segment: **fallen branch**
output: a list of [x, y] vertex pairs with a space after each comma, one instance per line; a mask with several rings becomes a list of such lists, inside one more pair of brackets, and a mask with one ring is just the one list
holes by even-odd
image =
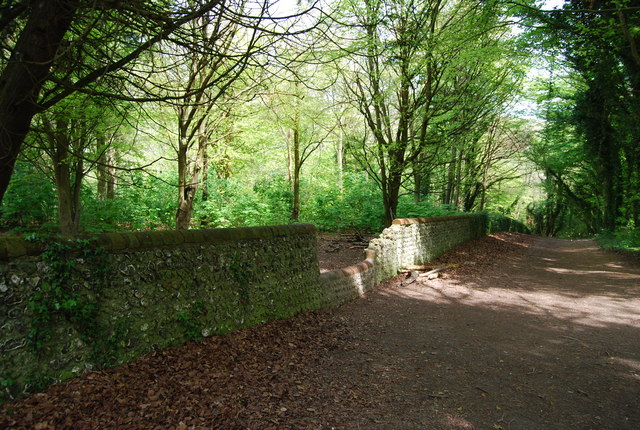
[[424, 265], [410, 265], [402, 267], [402, 270], [406, 272], [415, 271], [422, 271], [431, 270], [435, 267], [434, 266]]
[[418, 277], [426, 277], [429, 279], [434, 279], [438, 277], [438, 273], [446, 269], [458, 267], [458, 265], [454, 264], [449, 264], [449, 265], [437, 268], [424, 273], [419, 274]]
[[419, 276], [418, 272], [416, 271], [411, 271], [409, 276], [406, 280], [401, 283], [401, 286], [405, 286], [410, 284], [416, 281], [416, 280]]

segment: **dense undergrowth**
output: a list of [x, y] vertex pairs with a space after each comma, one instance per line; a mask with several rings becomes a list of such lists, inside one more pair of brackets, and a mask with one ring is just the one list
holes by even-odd
[[618, 251], [622, 251], [632, 253], [637, 256], [640, 256], [640, 228], [613, 232], [605, 232], [595, 237], [595, 239], [600, 246], [604, 249]]
[[[361, 173], [345, 174], [342, 190], [326, 181], [302, 181], [300, 217], [297, 221], [290, 220], [293, 198], [286, 176], [267, 177], [250, 184], [234, 179], [209, 179], [206, 196], [200, 192], [194, 206], [192, 228], [215, 228], [283, 224], [298, 222], [314, 223], [320, 230], [329, 231], [354, 230], [365, 232], [378, 232], [384, 228], [384, 210], [378, 186]], [[169, 177], [154, 177], [135, 172], [126, 177], [127, 186], [118, 187], [114, 199], [98, 199], [93, 187], [84, 186], [81, 195], [81, 232], [96, 233], [108, 231], [174, 229], [177, 204], [176, 189]], [[57, 232], [56, 189], [42, 173], [22, 168], [17, 170], [3, 203], [0, 222], [5, 233]], [[400, 198], [397, 217], [426, 217], [461, 213], [453, 208], [439, 205], [427, 198], [417, 204], [409, 194]]]

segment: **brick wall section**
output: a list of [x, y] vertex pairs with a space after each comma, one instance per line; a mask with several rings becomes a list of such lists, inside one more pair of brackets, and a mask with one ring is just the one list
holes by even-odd
[[359, 264], [321, 274], [320, 280], [329, 301], [328, 306], [338, 306], [374, 289], [378, 283], [391, 278], [398, 274], [401, 267], [414, 264], [423, 264], [461, 243], [485, 234], [487, 227], [487, 218], [483, 215], [463, 215], [457, 216], [425, 218], [395, 219], [393, 225], [382, 232], [379, 238], [371, 240], [365, 254], [365, 260]]
[[376, 270], [376, 283], [390, 278], [399, 273], [403, 266], [423, 264], [441, 255], [445, 252], [464, 242], [484, 235], [487, 229], [486, 218], [482, 215], [462, 215], [457, 216], [403, 219], [396, 219], [391, 226], [383, 231], [380, 237], [371, 241], [368, 247], [376, 252], [375, 266]]
[[330, 306], [337, 306], [374, 289], [378, 283], [396, 276], [403, 266], [424, 264], [460, 244], [483, 235], [488, 232], [503, 231], [527, 232], [527, 228], [522, 223], [499, 215], [476, 214], [468, 215], [422, 218], [396, 219], [391, 226], [383, 231], [378, 238], [371, 241], [365, 253], [365, 260], [359, 264], [321, 274], [321, 283], [327, 294]]
[[336, 307], [354, 299], [374, 289], [376, 284], [375, 258], [376, 254], [373, 250], [368, 249], [364, 252], [365, 260], [355, 265], [320, 274], [320, 281], [322, 288], [326, 295], [327, 300], [326, 307]]

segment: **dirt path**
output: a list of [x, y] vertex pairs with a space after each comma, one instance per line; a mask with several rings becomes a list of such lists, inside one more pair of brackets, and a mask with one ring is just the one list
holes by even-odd
[[615, 255], [598, 251], [592, 241], [568, 241], [502, 234], [474, 241], [441, 258], [440, 263], [464, 263], [441, 278], [400, 287], [401, 277], [391, 280], [376, 292], [331, 312], [315, 312], [233, 334], [163, 351], [117, 369], [89, 374], [21, 402], [3, 406], [0, 426], [35, 428], [99, 428], [422, 429], [640, 429], [640, 269], [619, 260]]

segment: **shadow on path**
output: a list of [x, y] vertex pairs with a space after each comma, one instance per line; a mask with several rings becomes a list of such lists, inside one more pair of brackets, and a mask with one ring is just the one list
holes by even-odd
[[[579, 429], [640, 429], [640, 347], [637, 340], [640, 333], [640, 270], [627, 266], [613, 255], [599, 250], [592, 241], [573, 241], [539, 238], [527, 249], [500, 256], [501, 260], [475, 277], [454, 277], [412, 284], [408, 287], [383, 289], [340, 310], [341, 314], [353, 321], [357, 342], [351, 351], [333, 355], [339, 377], [355, 379], [364, 394], [368, 385], [382, 391], [392, 404], [378, 415], [378, 428]], [[374, 427], [369, 423], [360, 421], [347, 426]]]

